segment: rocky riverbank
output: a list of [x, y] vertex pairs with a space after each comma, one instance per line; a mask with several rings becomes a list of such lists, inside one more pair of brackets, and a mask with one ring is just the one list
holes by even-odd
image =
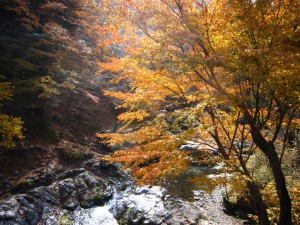
[[[23, 225], [44, 224], [48, 225], [71, 224], [85, 225], [90, 224], [103, 224], [112, 225], [119, 224], [123, 225], [128, 224], [164, 224], [168, 225], [193, 224], [233, 224], [241, 224], [243, 223], [239, 220], [224, 214], [221, 200], [222, 200], [220, 189], [216, 189], [211, 195], [195, 191], [195, 201], [189, 201], [168, 195], [165, 189], [157, 186], [148, 186], [140, 187], [133, 184], [129, 176], [120, 170], [118, 166], [114, 164], [109, 164], [99, 159], [99, 155], [95, 155], [92, 159], [87, 160], [82, 163], [80, 168], [68, 170], [58, 170], [54, 168], [48, 168], [38, 176], [24, 179], [22, 185], [14, 188], [15, 192], [19, 192], [10, 197], [0, 201], [0, 225], [6, 225], [19, 224]], [[39, 187], [32, 187], [33, 184]]]
[[[103, 205], [113, 196], [116, 183], [128, 180], [128, 177], [120, 172], [117, 166], [112, 164], [107, 165], [96, 158], [85, 162], [83, 167], [64, 171], [48, 168], [37, 177], [29, 177], [20, 184], [13, 188], [14, 192], [20, 192], [0, 202], [0, 224], [59, 224], [62, 210], [67, 210], [71, 211], [76, 209], [77, 207], [90, 208], [94, 206]], [[30, 189], [33, 184], [38, 187]], [[101, 176], [104, 172], [107, 176]], [[52, 183], [48, 185], [42, 185], [46, 183]]]

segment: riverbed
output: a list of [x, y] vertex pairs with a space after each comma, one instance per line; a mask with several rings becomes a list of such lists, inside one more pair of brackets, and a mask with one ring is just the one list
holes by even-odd
[[230, 225], [244, 224], [242, 220], [235, 218], [224, 213], [224, 208], [222, 204], [223, 194], [224, 189], [221, 184], [219, 178], [221, 178], [219, 170], [200, 167], [195, 166], [188, 169], [186, 173], [176, 177], [171, 178], [162, 186], [145, 186], [141, 187], [135, 186], [129, 186], [126, 190], [120, 191], [116, 190], [112, 199], [103, 206], [87, 209], [77, 208], [71, 215], [72, 224], [77, 225], [88, 225], [99, 224], [103, 225], [134, 224], [170, 224], [174, 225], [178, 224], [210, 224], [219, 225], [223, 224]]

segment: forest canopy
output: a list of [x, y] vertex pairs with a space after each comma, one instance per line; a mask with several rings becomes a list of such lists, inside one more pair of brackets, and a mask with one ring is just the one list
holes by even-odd
[[116, 74], [115, 83], [126, 83], [129, 87], [124, 91], [107, 90], [106, 94], [115, 98], [124, 112], [119, 115], [120, 127], [118, 133], [104, 133], [99, 135], [107, 144], [120, 148], [109, 160], [124, 163], [124, 168], [130, 168], [132, 173], [143, 183], [156, 183], [162, 181], [165, 176], [182, 172], [192, 158], [191, 152], [180, 150], [180, 146], [189, 141], [195, 141], [201, 144], [201, 153], [218, 152], [218, 160], [225, 162], [232, 170], [242, 174], [257, 211], [261, 224], [269, 224], [269, 217], [261, 186], [255, 175], [259, 170], [251, 165], [261, 153], [265, 158], [272, 173], [279, 203], [279, 217], [275, 219], [279, 224], [292, 224], [291, 201], [282, 167], [287, 150], [291, 151], [296, 149], [296, 138], [299, 134], [299, 48], [300, 44], [299, 15], [299, 2], [291, 0], [281, 1], [251, 1], [229, 0], [201, 1], [158, 0], [154, 1], [117, 1], [113, 5], [119, 12], [116, 18], [125, 30], [123, 36], [128, 42], [125, 57], [112, 58], [100, 65], [102, 70], [107, 70]]

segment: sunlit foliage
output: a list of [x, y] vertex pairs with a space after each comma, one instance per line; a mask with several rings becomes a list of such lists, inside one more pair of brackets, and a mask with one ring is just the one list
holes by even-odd
[[[126, 50], [127, 56], [120, 59], [112, 59], [105, 64], [98, 64], [103, 68], [118, 74], [115, 82], [129, 81], [130, 86], [128, 92], [107, 91], [106, 94], [121, 100], [120, 107], [128, 111], [118, 116], [125, 127], [121, 127], [118, 134], [100, 134], [101, 138], [108, 138], [107, 142], [113, 145], [131, 143], [124, 151], [119, 151], [112, 156], [128, 165], [129, 160], [132, 170], [136, 174], [141, 169], [151, 174], [155, 164], [163, 164], [164, 157], [157, 157], [148, 146], [151, 142], [170, 140], [180, 143], [168, 154], [172, 155], [184, 141], [195, 140], [205, 146], [218, 152], [228, 165], [248, 177], [248, 187], [253, 197], [262, 224], [269, 224], [266, 207], [248, 162], [259, 150], [265, 155], [274, 176], [278, 198], [280, 202], [279, 224], [291, 224], [291, 203], [281, 165], [286, 148], [290, 145], [288, 139], [294, 119], [299, 117], [299, 39], [299, 17], [297, 11], [300, 4], [296, 1], [251, 1], [229, 0], [201, 1], [160, 0], [144, 1], [117, 1], [114, 5], [120, 12], [119, 20], [126, 29], [123, 36], [129, 41]], [[146, 127], [156, 127], [156, 132], [147, 132], [147, 141], [144, 143]], [[150, 163], [139, 165], [141, 156], [147, 159]], [[131, 157], [131, 153], [142, 148], [141, 154]], [[181, 162], [174, 160], [172, 164], [177, 165]], [[160, 151], [164, 152], [163, 143]], [[154, 175], [163, 175], [161, 172]]]

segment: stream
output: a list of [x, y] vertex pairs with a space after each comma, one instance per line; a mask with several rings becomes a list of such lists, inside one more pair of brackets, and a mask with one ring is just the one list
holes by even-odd
[[127, 209], [134, 209], [138, 212], [142, 212], [144, 217], [148, 218], [149, 222], [155, 220], [155, 216], [159, 219], [158, 215], [162, 216], [165, 210], [164, 205], [161, 199], [163, 195], [163, 189], [158, 186], [146, 186], [142, 187], [138, 187], [133, 190], [131, 187], [122, 192], [116, 192], [111, 200], [107, 204], [103, 206], [90, 209], [86, 209], [78, 208], [73, 213], [72, 219], [74, 225], [79, 225], [83, 224], [90, 225], [100, 224], [107, 225], [118, 225], [117, 217], [121, 214]]
[[77, 225], [92, 225], [99, 224], [103, 225], [134, 224], [168, 224], [172, 225], [179, 224], [242, 224], [242, 221], [228, 215], [223, 212], [222, 199], [222, 193], [223, 189], [219, 184], [221, 164], [216, 167], [209, 170], [205, 168], [195, 166], [190, 168], [186, 173], [175, 178], [170, 178], [166, 184], [162, 187], [158, 186], [130, 186], [124, 191], [115, 190], [113, 198], [103, 206], [89, 209], [83, 209], [79, 207], [73, 212], [71, 216], [72, 224]]

